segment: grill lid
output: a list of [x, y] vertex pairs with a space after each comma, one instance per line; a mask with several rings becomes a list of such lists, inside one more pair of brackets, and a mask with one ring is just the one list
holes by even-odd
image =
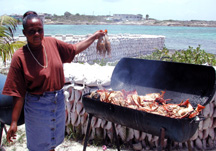
[[139, 95], [144, 95], [148, 93], [160, 93], [160, 91], [166, 91], [164, 98], [167, 99], [172, 99], [169, 103], [179, 103], [183, 100], [189, 99], [189, 100], [193, 107], [195, 107], [199, 104], [204, 105], [208, 104], [211, 100], [215, 92], [215, 71], [213, 67], [209, 66], [191, 64], [171, 62], [150, 60], [139, 59], [127, 58], [122, 58], [116, 66], [112, 74], [111, 81], [111, 86], [113, 90], [123, 90], [121, 89], [130, 90], [136, 90]]

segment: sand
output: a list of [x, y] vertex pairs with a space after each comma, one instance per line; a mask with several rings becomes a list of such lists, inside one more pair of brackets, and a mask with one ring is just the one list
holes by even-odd
[[[13, 143], [9, 144], [6, 141], [6, 135], [4, 131], [3, 133], [2, 142], [2, 146], [0, 147], [0, 151], [28, 151], [27, 147], [25, 131], [25, 124], [18, 126], [17, 137], [16, 139]], [[69, 140], [65, 138], [64, 142], [55, 149], [55, 151], [82, 151], [83, 149], [83, 145], [80, 143], [75, 141]], [[89, 145], [88, 147], [87, 145], [86, 151], [103, 151], [102, 146], [97, 146]], [[114, 148], [107, 148], [107, 150], [105, 151], [115, 151], [118, 149]], [[9, 126], [6, 126], [7, 130], [9, 129]], [[123, 151], [131, 151], [129, 150], [120, 150]]]

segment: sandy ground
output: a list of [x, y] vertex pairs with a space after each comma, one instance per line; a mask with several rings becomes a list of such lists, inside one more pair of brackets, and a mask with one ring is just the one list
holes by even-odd
[[[14, 140], [14, 142], [10, 144], [9, 145], [6, 141], [6, 135], [4, 131], [3, 133], [2, 142], [2, 146], [0, 147], [0, 151], [28, 151], [27, 146], [25, 132], [25, 124], [22, 125], [18, 127], [17, 136], [16, 140]], [[65, 139], [65, 141], [60, 145], [56, 148], [56, 151], [82, 151], [83, 149], [83, 145], [81, 143], [74, 141], [70, 141], [72, 140]], [[96, 147], [92, 145], [88, 145], [90, 146], [87, 146], [86, 151], [103, 151], [103, 150], [102, 146], [98, 146]], [[105, 151], [115, 151], [118, 149], [114, 148], [107, 148], [107, 150]], [[6, 126], [7, 130], [9, 129], [9, 126]], [[129, 150], [120, 150], [123, 151], [131, 151]]]

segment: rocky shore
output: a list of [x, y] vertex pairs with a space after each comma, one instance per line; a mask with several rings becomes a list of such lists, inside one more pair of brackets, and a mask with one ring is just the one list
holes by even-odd
[[109, 22], [104, 22], [94, 21], [90, 22], [86, 21], [72, 21], [68, 20], [62, 21], [45, 21], [45, 24], [61, 24], [86, 25], [122, 25], [135, 25], [152, 26], [179, 26], [196, 27], [216, 27], [216, 21], [212, 21], [196, 20], [185, 21], [175, 20], [158, 20], [150, 19], [150, 20], [132, 21], [125, 21], [113, 22], [115, 21]]

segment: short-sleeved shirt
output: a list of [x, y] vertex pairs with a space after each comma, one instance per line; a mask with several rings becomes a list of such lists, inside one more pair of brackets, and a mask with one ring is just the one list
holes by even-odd
[[[47, 91], [51, 91], [60, 90], [64, 86], [65, 82], [64, 74], [63, 69], [63, 63], [67, 63], [72, 61], [75, 55], [75, 45], [66, 43], [51, 37], [43, 37], [42, 43], [44, 47], [47, 54], [48, 62], [48, 67], [46, 68], [41, 67], [36, 61], [31, 54], [26, 45], [16, 51], [13, 55], [12, 60], [5, 84], [3, 89], [2, 94], [7, 95], [19, 97], [24, 97], [27, 90], [30, 94], [36, 94], [40, 95]], [[42, 47], [41, 50], [31, 50], [36, 59], [41, 63], [39, 64], [46, 65], [46, 60], [45, 53]]]

